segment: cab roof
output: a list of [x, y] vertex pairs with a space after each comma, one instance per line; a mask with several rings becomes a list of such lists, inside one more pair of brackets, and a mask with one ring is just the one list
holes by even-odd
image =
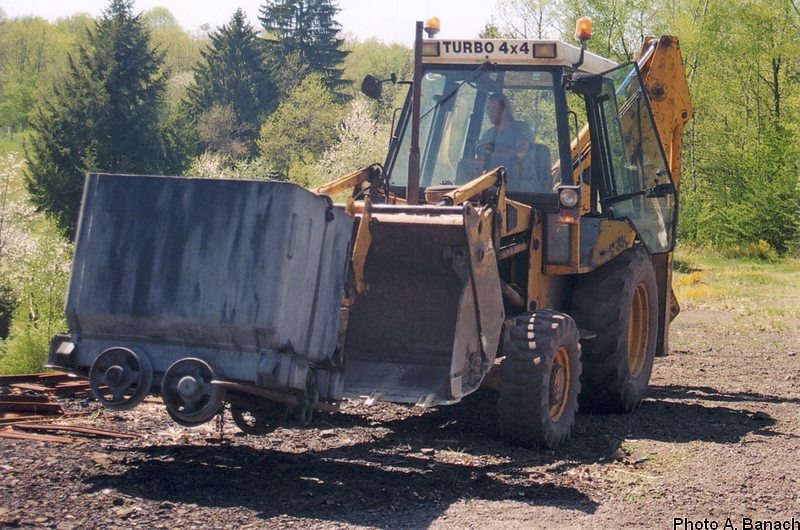
[[[572, 67], [580, 58], [580, 48], [562, 41], [548, 40], [499, 39], [424, 39], [422, 47], [423, 64], [478, 64], [488, 62], [499, 65], [536, 65]], [[601, 73], [619, 65], [615, 62], [585, 50], [583, 64], [576, 70], [589, 73]]]

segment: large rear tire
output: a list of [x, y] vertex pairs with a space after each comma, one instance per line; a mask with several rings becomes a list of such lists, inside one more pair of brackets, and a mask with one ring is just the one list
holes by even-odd
[[578, 404], [578, 396], [580, 392], [581, 350], [576, 324], [570, 316], [551, 310], [544, 310], [525, 314], [517, 317], [504, 346], [505, 356], [502, 362], [498, 404], [498, 421], [501, 435], [512, 443], [529, 447], [555, 448], [569, 438]]
[[572, 298], [573, 308], [572, 313], [579, 328], [596, 332], [596, 337], [583, 341], [583, 357], [582, 392], [580, 398], [581, 409], [596, 412], [628, 412], [637, 408], [646, 393], [654, 361], [658, 328], [658, 298], [655, 274], [651, 260], [643, 247], [637, 246], [623, 253], [607, 264], [579, 279]]

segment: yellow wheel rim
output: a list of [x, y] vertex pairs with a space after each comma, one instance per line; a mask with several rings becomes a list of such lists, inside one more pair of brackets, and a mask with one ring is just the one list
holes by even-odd
[[549, 392], [549, 413], [551, 421], [556, 422], [561, 418], [567, 406], [569, 399], [569, 395], [571, 376], [571, 369], [569, 355], [565, 348], [561, 347], [557, 352], [554, 359], [550, 373]]
[[647, 290], [644, 283], [640, 283], [635, 290], [631, 310], [629, 315], [628, 330], [628, 366], [630, 375], [634, 378], [638, 378], [641, 374], [644, 368], [647, 351], [649, 328], [649, 298]]

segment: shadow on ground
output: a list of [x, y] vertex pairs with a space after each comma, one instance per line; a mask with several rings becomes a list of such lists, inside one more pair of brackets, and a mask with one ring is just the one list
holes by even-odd
[[[386, 421], [369, 421], [357, 414], [323, 415], [319, 422], [326, 428], [342, 429], [380, 427], [383, 434], [370, 442], [299, 453], [249, 447], [252, 438], [237, 437], [230, 446], [156, 446], [127, 450], [125, 470], [120, 474], [103, 473], [86, 479], [91, 491], [110, 487], [126, 494], [152, 500], [195, 504], [212, 508], [245, 507], [269, 519], [283, 514], [353, 524], [425, 526], [438, 517], [454, 502], [472, 499], [517, 501], [593, 514], [599, 505], [578, 489], [542, 479], [542, 474], [530, 473], [530, 467], [556, 465], [550, 469], [568, 468], [576, 464], [604, 461], [615, 453], [625, 439], [646, 439], [677, 443], [700, 441], [737, 444], [747, 433], [766, 432], [775, 420], [763, 413], [696, 402], [705, 395], [716, 401], [765, 401], [778, 397], [720, 394], [712, 388], [654, 387], [651, 395], [636, 412], [624, 415], [578, 415], [573, 439], [559, 451], [528, 450], [506, 444], [497, 437], [494, 410], [496, 398], [492, 392], [481, 392], [458, 405], [434, 410], [418, 416]], [[419, 452], [421, 448], [455, 449], [471, 458], [472, 465], [445, 464]], [[296, 435], [317, 437], [319, 429], [293, 430]], [[479, 464], [489, 454], [488, 461], [501, 463]]]
[[440, 516], [453, 502], [470, 499], [500, 500], [509, 499], [538, 506], [550, 506], [593, 513], [598, 506], [577, 489], [546, 483], [515, 484], [492, 476], [493, 466], [477, 468], [436, 463], [424, 457], [412, 455], [381, 455], [366, 446], [347, 447], [323, 452], [289, 453], [235, 445], [231, 446], [156, 446], [136, 450], [128, 456], [123, 474], [101, 474], [88, 479], [90, 492], [110, 488], [125, 494], [146, 499], [216, 508], [239, 507], [252, 510], [265, 519], [283, 515], [365, 525], [424, 527]]
[[685, 399], [736, 403], [743, 402], [772, 403], [785, 403], [800, 404], [800, 399], [787, 398], [778, 396], [774, 396], [757, 393], [743, 392], [722, 392], [712, 387], [702, 386], [693, 386], [669, 385], [667, 386], [651, 386], [650, 391], [650, 396], [654, 399]]

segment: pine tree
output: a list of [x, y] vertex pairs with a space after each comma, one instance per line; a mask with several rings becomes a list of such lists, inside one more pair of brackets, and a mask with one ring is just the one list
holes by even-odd
[[195, 69], [194, 76], [195, 84], [188, 89], [188, 102], [191, 116], [195, 119], [213, 107], [229, 107], [233, 112], [240, 128], [256, 131], [260, 115], [272, 110], [276, 96], [274, 84], [266, 66], [265, 45], [251, 25], [246, 20], [243, 12], [240, 8], [234, 14], [229, 23], [211, 35], [210, 45], [202, 54], [202, 61]]
[[87, 34], [87, 45], [80, 46], [76, 56], [69, 55], [69, 67], [66, 77], [53, 87], [52, 96], [39, 105], [32, 121], [33, 135], [26, 151], [28, 162], [26, 184], [35, 205], [49, 215], [70, 238], [74, 236], [84, 176], [87, 171], [103, 171], [121, 173], [171, 173], [179, 170], [183, 161], [182, 153], [167, 125], [165, 100], [166, 76], [162, 70], [163, 54], [152, 49], [148, 33], [138, 15], [134, 15], [132, 0], [111, 0], [107, 9]]
[[261, 8], [259, 19], [263, 27], [272, 39], [272, 47], [278, 58], [282, 61], [294, 54], [296, 60], [298, 54], [307, 62], [311, 71], [321, 73], [328, 88], [335, 89], [344, 84], [341, 65], [348, 52], [342, 50], [343, 39], [338, 36], [342, 26], [334, 19], [339, 10], [334, 0], [267, 0]]

